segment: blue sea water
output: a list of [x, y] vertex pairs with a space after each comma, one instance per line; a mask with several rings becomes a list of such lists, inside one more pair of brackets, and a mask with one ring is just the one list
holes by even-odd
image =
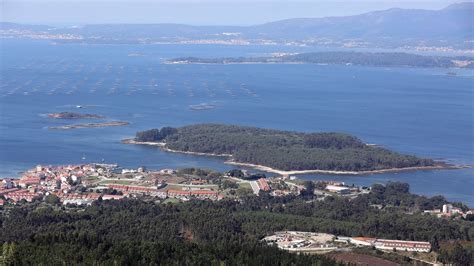
[[[120, 144], [121, 139], [133, 136], [136, 131], [155, 127], [183, 125], [206, 122], [236, 124], [299, 131], [334, 131], [354, 134], [368, 143], [375, 143], [400, 152], [462, 164], [474, 164], [474, 115], [473, 111], [474, 72], [460, 69], [387, 68], [293, 64], [273, 65], [175, 65], [162, 63], [165, 59], [184, 56], [210, 57], [227, 56], [253, 56], [277, 52], [306, 52], [316, 48], [264, 46], [173, 45], [54, 45], [49, 42], [20, 40], [1, 40], [0, 83], [0, 177], [13, 176], [38, 164], [62, 164], [105, 161], [117, 163], [125, 167], [171, 168], [195, 166], [223, 170], [232, 168], [220, 159], [163, 152], [153, 147]], [[443, 195], [451, 200], [462, 201], [474, 207], [474, 169], [461, 169], [392, 173], [357, 176], [305, 175], [301, 178], [336, 180], [362, 185], [392, 181], [408, 182], [413, 192], [426, 195]], [[48, 119], [44, 114], [62, 111], [92, 113], [106, 116], [106, 121], [121, 120], [131, 122], [129, 126], [67, 130], [51, 130], [47, 127], [68, 124], [72, 121]], [[198, 111], [192, 110], [188, 106], [203, 103], [215, 104], [215, 109]], [[457, 76], [446, 76], [447, 71], [456, 72]], [[71, 122], [90, 122], [91, 119]]]

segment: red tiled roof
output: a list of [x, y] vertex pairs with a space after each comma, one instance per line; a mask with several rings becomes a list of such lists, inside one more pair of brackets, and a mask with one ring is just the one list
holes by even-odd
[[176, 190], [171, 189], [166, 192], [169, 194], [185, 195], [190, 195], [190, 192], [189, 191], [177, 190]]
[[367, 242], [371, 241], [375, 241], [376, 239], [377, 238], [363, 237], [354, 237], [353, 239], [361, 241], [367, 241]]
[[6, 194], [12, 192], [20, 190], [17, 188], [11, 188], [9, 189], [0, 189], [0, 195]]
[[217, 195], [218, 193], [213, 191], [207, 190], [194, 190], [196, 191], [191, 191], [191, 195]]
[[260, 189], [261, 189], [265, 191], [271, 190], [270, 189], [270, 188], [266, 180], [267, 179], [261, 178], [257, 180], [259, 181], [258, 182]]

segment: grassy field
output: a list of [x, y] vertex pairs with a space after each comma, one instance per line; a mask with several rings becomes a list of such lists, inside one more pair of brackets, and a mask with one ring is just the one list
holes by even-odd
[[98, 177], [98, 176], [89, 176], [82, 178], [85, 180], [92, 181], [100, 179]]
[[241, 182], [243, 183], [237, 183], [240, 189], [241, 188], [245, 188], [252, 189], [250, 184], [246, 182]]

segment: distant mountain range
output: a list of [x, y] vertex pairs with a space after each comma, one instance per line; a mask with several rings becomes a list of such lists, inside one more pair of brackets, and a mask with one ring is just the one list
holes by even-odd
[[416, 46], [453, 47], [457, 49], [471, 49], [474, 41], [474, 3], [470, 2], [451, 5], [441, 10], [425, 10], [403, 9], [396, 8], [350, 16], [315, 18], [299, 18], [284, 20], [258, 25], [241, 27], [237, 26], [196, 26], [176, 24], [98, 24], [69, 28], [56, 28], [48, 26], [14, 24], [15, 23], [0, 23], [1, 28], [0, 37], [31, 37], [36, 34], [47, 35], [52, 39], [91, 43], [154, 43], [158, 42], [244, 44], [286, 44], [342, 46], [359, 47], [391, 47]]

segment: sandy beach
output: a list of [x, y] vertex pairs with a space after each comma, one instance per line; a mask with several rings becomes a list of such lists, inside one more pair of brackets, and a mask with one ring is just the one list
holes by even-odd
[[136, 141], [133, 139], [125, 139], [121, 141], [124, 144], [131, 144], [142, 145], [146, 145], [155, 146], [164, 147], [166, 143], [162, 142], [144, 142]]
[[323, 174], [346, 175], [357, 175], [376, 174], [394, 172], [425, 170], [457, 169], [466, 168], [468, 166], [443, 165], [425, 166], [416, 167], [394, 168], [377, 170], [363, 171], [344, 171], [322, 170], [316, 170], [318, 169], [310, 170], [287, 170], [289, 171], [275, 169], [267, 166], [245, 163], [236, 162], [231, 160], [229, 160], [224, 163], [238, 166], [247, 167], [262, 171], [274, 173], [284, 176], [306, 174]]

